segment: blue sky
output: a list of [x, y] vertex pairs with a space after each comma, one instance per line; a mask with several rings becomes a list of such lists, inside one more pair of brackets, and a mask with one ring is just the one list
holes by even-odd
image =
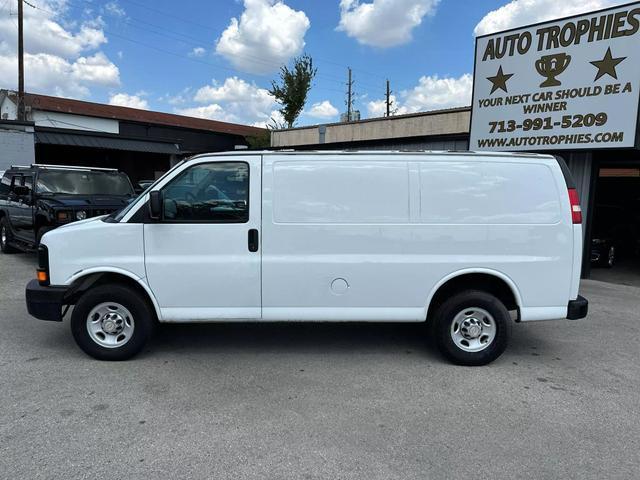
[[[262, 125], [277, 117], [277, 106], [265, 90], [277, 75], [278, 66], [305, 51], [313, 58], [319, 71], [300, 125], [335, 121], [345, 108], [347, 66], [353, 67], [357, 107], [365, 118], [382, 114], [385, 79], [390, 79], [398, 114], [470, 104], [474, 35], [621, 3], [610, 0], [520, 0], [187, 0], [29, 0], [34, 7], [25, 5], [26, 79], [28, 91], [197, 116], [232, 122]], [[0, 0], [0, 88], [15, 88], [16, 0]]]

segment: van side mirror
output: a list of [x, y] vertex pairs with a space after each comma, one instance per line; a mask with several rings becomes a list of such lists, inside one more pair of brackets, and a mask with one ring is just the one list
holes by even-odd
[[158, 190], [149, 192], [149, 208], [150, 218], [154, 220], [160, 220], [162, 215], [162, 193]]

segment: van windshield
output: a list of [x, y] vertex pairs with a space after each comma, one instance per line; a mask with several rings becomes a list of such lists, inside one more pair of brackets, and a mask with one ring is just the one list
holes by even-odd
[[166, 177], [187, 161], [184, 159], [179, 161], [176, 165], [166, 172], [152, 184], [145, 189], [138, 197], [130, 202], [125, 208], [106, 217], [105, 217], [104, 221], [109, 222], [119, 222], [133, 209], [138, 207], [142, 201], [141, 199], [146, 198], [147, 193], [151, 191], [154, 187]]
[[37, 193], [44, 194], [92, 195], [109, 195], [130, 196], [134, 194], [133, 188], [126, 174], [118, 172], [102, 171], [60, 170], [42, 170], [39, 174], [36, 189]]

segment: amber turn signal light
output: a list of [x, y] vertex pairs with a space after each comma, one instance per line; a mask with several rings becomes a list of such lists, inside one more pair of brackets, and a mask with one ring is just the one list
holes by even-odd
[[48, 284], [49, 280], [47, 272], [42, 270], [38, 270], [37, 273], [37, 280], [38, 280], [40, 284]]

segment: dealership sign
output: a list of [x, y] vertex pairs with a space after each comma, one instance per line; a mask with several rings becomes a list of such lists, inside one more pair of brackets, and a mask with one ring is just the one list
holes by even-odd
[[636, 146], [640, 84], [640, 1], [631, 4], [477, 38], [474, 80], [470, 150], [538, 151], [545, 150], [619, 148]]

